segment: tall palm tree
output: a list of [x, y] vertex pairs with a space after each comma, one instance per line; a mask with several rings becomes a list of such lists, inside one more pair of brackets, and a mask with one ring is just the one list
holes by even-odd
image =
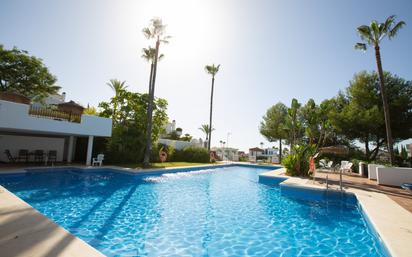
[[114, 98], [115, 98], [113, 109], [113, 114], [112, 119], [113, 117], [113, 122], [117, 122], [117, 116], [118, 103], [117, 99], [118, 99], [122, 91], [126, 90], [127, 86], [124, 84], [127, 82], [115, 79], [111, 79], [110, 82], [106, 83], [114, 92], [115, 94]]
[[155, 85], [157, 69], [157, 63], [159, 59], [159, 49], [161, 43], [168, 43], [169, 36], [165, 36], [166, 25], [163, 24], [161, 19], [157, 18], [153, 18], [150, 22], [149, 26], [143, 29], [143, 33], [146, 38], [150, 40], [155, 40], [155, 50], [153, 64], [151, 68], [151, 74], [149, 84], [149, 97], [147, 115], [148, 116], [147, 120], [146, 141], [146, 145], [144, 155], [143, 166], [149, 166], [151, 150], [152, 146], [151, 142], [152, 134], [153, 105], [154, 97]]
[[[143, 48], [142, 51], [142, 55], [141, 57], [151, 64], [150, 74], [149, 79], [149, 94], [150, 96], [153, 90], [152, 85], [152, 78], [153, 74], [154, 62], [156, 55], [156, 49], [152, 47], [149, 46], [148, 48]], [[164, 58], [164, 54], [160, 54], [158, 58], [158, 62], [159, 61]]]
[[[214, 86], [215, 76], [218, 72], [220, 67], [220, 64], [216, 66], [213, 64], [211, 65], [207, 65], [205, 66], [205, 70], [208, 74], [212, 75], [211, 95], [210, 106], [210, 114], [209, 127], [212, 128], [213, 128], [212, 124], [212, 120], [213, 102]], [[208, 151], [210, 151], [211, 145], [212, 135], [212, 131], [210, 130], [209, 132]]]
[[213, 127], [211, 130], [210, 129], [209, 125], [205, 124], [202, 124], [200, 128], [199, 129], [204, 133], [205, 133], [206, 138], [206, 142], [208, 142], [210, 132], [211, 131], [215, 130], [214, 129]]
[[392, 132], [390, 122], [390, 115], [388, 103], [384, 81], [384, 76], [381, 59], [380, 48], [380, 43], [387, 35], [389, 39], [394, 38], [399, 30], [405, 25], [405, 21], [401, 21], [397, 23], [395, 21], [395, 15], [393, 15], [388, 17], [384, 23], [379, 23], [375, 20], [372, 21], [370, 25], [363, 25], [358, 27], [357, 30], [360, 37], [364, 43], [359, 43], [355, 44], [355, 49], [358, 49], [366, 51], [368, 44], [370, 47], [374, 47], [377, 67], [380, 81], [380, 89], [382, 98], [385, 121], [387, 141], [388, 150], [390, 154], [390, 161], [393, 166], [394, 161], [393, 146]]

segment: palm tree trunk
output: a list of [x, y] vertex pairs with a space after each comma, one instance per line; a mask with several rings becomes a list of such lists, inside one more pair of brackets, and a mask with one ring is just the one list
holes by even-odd
[[283, 139], [279, 139], [279, 163], [281, 163], [282, 159], [282, 141], [281, 140]]
[[153, 107], [155, 84], [157, 68], [157, 63], [159, 52], [160, 40], [159, 42], [159, 38], [156, 42], [156, 51], [152, 72], [151, 87], [149, 86], [149, 98], [148, 104], [147, 119], [146, 141], [146, 146], [144, 154], [143, 166], [148, 168], [150, 161], [150, 157], [152, 146], [152, 127], [153, 111]]
[[212, 80], [211, 92], [210, 109], [210, 114], [209, 131], [209, 137], [208, 146], [208, 150], [209, 152], [211, 147], [212, 131], [212, 119], [213, 103], [214, 86], [214, 81], [215, 79], [213, 75]]
[[380, 87], [383, 104], [383, 106], [385, 121], [387, 139], [387, 143], [388, 149], [390, 156], [390, 161], [391, 165], [394, 165], [393, 143], [391, 127], [390, 121], [390, 117], [389, 104], [388, 106], [386, 91], [384, 83], [384, 75], [382, 67], [380, 52], [380, 48], [377, 44], [375, 47], [375, 52], [376, 60], [378, 71], [380, 82]]

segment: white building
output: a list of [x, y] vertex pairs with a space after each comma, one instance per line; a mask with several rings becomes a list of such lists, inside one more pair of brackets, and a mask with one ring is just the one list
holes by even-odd
[[234, 148], [222, 147], [213, 147], [211, 150], [216, 152], [217, 155], [221, 160], [226, 161], [239, 161], [238, 149]]
[[271, 148], [262, 149], [257, 147], [255, 147], [249, 149], [249, 161], [254, 162], [256, 162], [258, 158], [259, 159], [266, 159], [270, 162], [273, 163], [277, 163], [279, 162], [278, 151], [277, 149]]
[[[0, 100], [0, 162], [8, 162], [9, 160], [5, 153], [7, 149], [13, 157], [17, 157], [20, 150], [24, 149], [31, 153], [37, 150], [41, 150], [46, 153], [50, 151], [57, 151], [57, 162], [65, 161], [69, 163], [74, 159], [85, 161], [86, 165], [90, 165], [92, 156], [98, 154], [92, 152], [93, 148], [93, 142], [95, 137], [110, 137], [112, 130], [112, 120], [108, 118], [78, 114], [73, 115], [62, 111], [55, 110], [9, 101], [11, 100]], [[59, 100], [65, 100], [64, 98]]]

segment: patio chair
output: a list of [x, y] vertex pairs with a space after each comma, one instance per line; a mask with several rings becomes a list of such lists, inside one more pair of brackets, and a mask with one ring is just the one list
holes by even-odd
[[348, 161], [345, 165], [340, 167], [340, 170], [343, 172], [350, 172], [351, 174], [352, 170], [353, 163], [349, 162]]
[[55, 150], [50, 150], [48, 153], [48, 161], [51, 162], [52, 162], [52, 163], [57, 161], [57, 151]]
[[16, 159], [11, 155], [10, 150], [6, 149], [4, 152], [6, 155], [9, 161], [9, 162], [13, 163], [16, 162]]
[[104, 154], [99, 154], [98, 153], [97, 158], [93, 158], [92, 165], [93, 167], [95, 164], [99, 164], [97, 165], [102, 166], [102, 163], [104, 159]]
[[17, 160], [19, 161], [23, 161], [28, 162], [29, 160], [29, 151], [26, 149], [20, 149], [18, 153], [18, 157]]
[[44, 159], [44, 151], [42, 150], [35, 150], [34, 153], [34, 161], [37, 162], [42, 162]]

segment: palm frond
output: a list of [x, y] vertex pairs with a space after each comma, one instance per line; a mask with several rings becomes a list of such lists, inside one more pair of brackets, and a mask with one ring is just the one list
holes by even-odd
[[373, 37], [372, 32], [370, 27], [366, 25], [362, 25], [357, 28], [358, 34], [360, 35], [361, 39], [371, 44], [373, 40]]
[[378, 42], [380, 37], [381, 37], [380, 31], [379, 28], [379, 23], [375, 20], [373, 20], [370, 25], [371, 31], [373, 32], [372, 35], [373, 33], [374, 42]]
[[404, 26], [407, 24], [403, 21], [401, 21], [399, 22], [390, 30], [388, 34], [389, 38], [390, 39], [391, 39], [396, 36], [398, 31]]
[[392, 16], [389, 16], [383, 24], [383, 33], [389, 33], [387, 32], [391, 30], [390, 29], [395, 21], [395, 17], [397, 16], [394, 15], [390, 15]]
[[360, 50], [366, 51], [367, 47], [366, 44], [362, 43], [356, 43], [354, 47], [355, 49]]

